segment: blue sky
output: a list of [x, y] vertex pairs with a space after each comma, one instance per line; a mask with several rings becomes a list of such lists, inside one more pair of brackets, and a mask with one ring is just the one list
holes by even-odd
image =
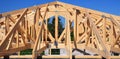
[[[108, 13], [116, 15], [120, 15], [120, 6], [119, 8], [120, 4], [120, 0], [59, 0], [59, 1], [71, 4], [83, 7], [88, 8], [95, 10], [96, 10]], [[46, 3], [56, 1], [54, 0], [0, 0], [0, 13], [8, 12], [11, 11], [20, 9], [32, 6]]]

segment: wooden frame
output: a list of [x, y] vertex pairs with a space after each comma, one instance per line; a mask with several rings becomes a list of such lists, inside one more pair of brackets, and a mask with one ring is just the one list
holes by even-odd
[[[97, 11], [68, 4], [62, 2], [56, 1], [57, 2], [53, 2], [45, 4], [32, 7], [19, 10], [5, 13], [1, 14], [2, 16], [0, 19], [0, 34], [1, 32], [0, 39], [0, 56], [10, 55], [13, 53], [14, 53], [27, 49], [33, 49], [32, 54], [33, 52], [32, 56], [29, 56], [33, 59], [36, 59], [39, 54], [43, 52], [46, 49], [57, 48], [57, 49], [61, 48], [65, 48], [67, 51], [68, 55], [63, 57], [64, 58], [68, 58], [72, 59], [73, 55], [72, 54], [73, 49], [77, 49], [84, 50], [83, 52], [85, 52], [88, 50], [94, 53], [99, 56], [86, 56], [89, 58], [101, 58], [103, 57], [107, 59], [114, 58], [120, 58], [119, 56], [113, 55], [111, 57], [111, 54], [116, 53], [120, 53], [120, 23], [119, 25], [120, 20], [119, 19], [120, 17], [118, 16], [113, 15]], [[55, 16], [55, 37], [52, 36], [53, 33], [50, 33], [50, 32], [47, 27], [48, 25], [47, 18], [54, 16]], [[59, 28], [58, 21], [58, 17], [61, 16], [65, 17], [66, 21], [65, 28], [60, 36], [59, 38], [58, 36], [58, 30], [59, 32], [58, 26]], [[53, 57], [57, 55], [51, 55], [49, 56], [41, 56], [44, 58], [63, 58], [58, 56], [57, 57]], [[74, 34], [74, 41], [71, 41], [71, 32], [75, 33]], [[75, 56], [75, 58], [86, 58], [85, 54], [84, 56], [80, 57], [79, 56]], [[54, 43], [57, 43], [58, 45], [59, 46], [55, 46]], [[73, 27], [71, 27], [72, 21], [73, 23]], [[48, 40], [49, 38], [50, 40], [50, 41]], [[63, 41], [61, 40], [64, 39]], [[21, 58], [24, 56], [20, 57]]]

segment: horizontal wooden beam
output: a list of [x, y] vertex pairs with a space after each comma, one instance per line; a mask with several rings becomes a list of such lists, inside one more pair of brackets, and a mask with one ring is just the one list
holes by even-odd
[[[58, 55], [49, 55], [47, 56], [43, 55], [42, 58], [62, 58], [60, 59], [65, 58], [63, 59], [68, 58], [70, 57], [68, 56], [66, 56], [62, 55], [62, 57]], [[88, 56], [84, 56], [78, 55], [80, 56], [73, 56], [73, 58], [90, 58], [101, 59], [103, 57], [101, 56], [92, 56], [86, 55]], [[11, 55], [10, 58], [32, 58], [32, 55], [19, 55], [21, 56], [15, 55]], [[116, 59], [120, 58], [120, 56], [110, 56], [110, 58], [112, 58]], [[2, 57], [0, 57], [0, 58], [4, 58]]]
[[116, 48], [112, 47], [111, 50], [111, 51], [116, 53], [120, 53], [120, 48]]
[[0, 57], [5, 55], [9, 55], [15, 53], [26, 49], [30, 49], [31, 44], [26, 44], [26, 46], [21, 46], [17, 48], [13, 48], [8, 50], [4, 50], [0, 52]]

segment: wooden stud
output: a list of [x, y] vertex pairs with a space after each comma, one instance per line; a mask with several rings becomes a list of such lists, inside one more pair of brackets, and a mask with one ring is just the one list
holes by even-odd
[[6, 17], [5, 22], [5, 33], [7, 34], [9, 30], [9, 21], [8, 17]]
[[103, 41], [105, 44], [106, 40], [106, 18], [104, 18], [103, 21]]
[[58, 15], [56, 13], [55, 18], [55, 41], [58, 41]]
[[75, 13], [74, 18], [75, 18], [74, 21], [74, 40], [75, 46], [77, 49], [76, 42], [78, 40], [77, 35], [77, 11], [75, 9], [75, 11], [74, 15]]

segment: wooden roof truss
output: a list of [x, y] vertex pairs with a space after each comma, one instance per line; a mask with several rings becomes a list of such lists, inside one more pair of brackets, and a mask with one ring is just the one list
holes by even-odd
[[[69, 57], [68, 58], [72, 59], [72, 51], [73, 49], [88, 50], [103, 57], [109, 59], [113, 57], [111, 57], [112, 52], [120, 53], [120, 23], [119, 25], [120, 19], [119, 21], [120, 17], [118, 16], [112, 15], [101, 12], [96, 11], [68, 4], [60, 2], [56, 1], [58, 2], [53, 2], [41, 5], [23, 9], [5, 13], [1, 14], [0, 23], [0, 56], [3, 56], [11, 54], [27, 49], [33, 49], [32, 58], [35, 59], [36, 59], [38, 55], [48, 48], [66, 48]], [[51, 17], [51, 16], [55, 16], [55, 38], [52, 36], [47, 27], [47, 19]], [[66, 21], [65, 28], [59, 38], [58, 35], [58, 16], [62, 16], [65, 17]], [[70, 34], [73, 30], [74, 34], [74, 41], [71, 41], [71, 37]], [[54, 42], [56, 42], [58, 43], [58, 47], [54, 46]], [[73, 28], [71, 28], [72, 21], [74, 24]], [[50, 40], [47, 39], [49, 38]]]

